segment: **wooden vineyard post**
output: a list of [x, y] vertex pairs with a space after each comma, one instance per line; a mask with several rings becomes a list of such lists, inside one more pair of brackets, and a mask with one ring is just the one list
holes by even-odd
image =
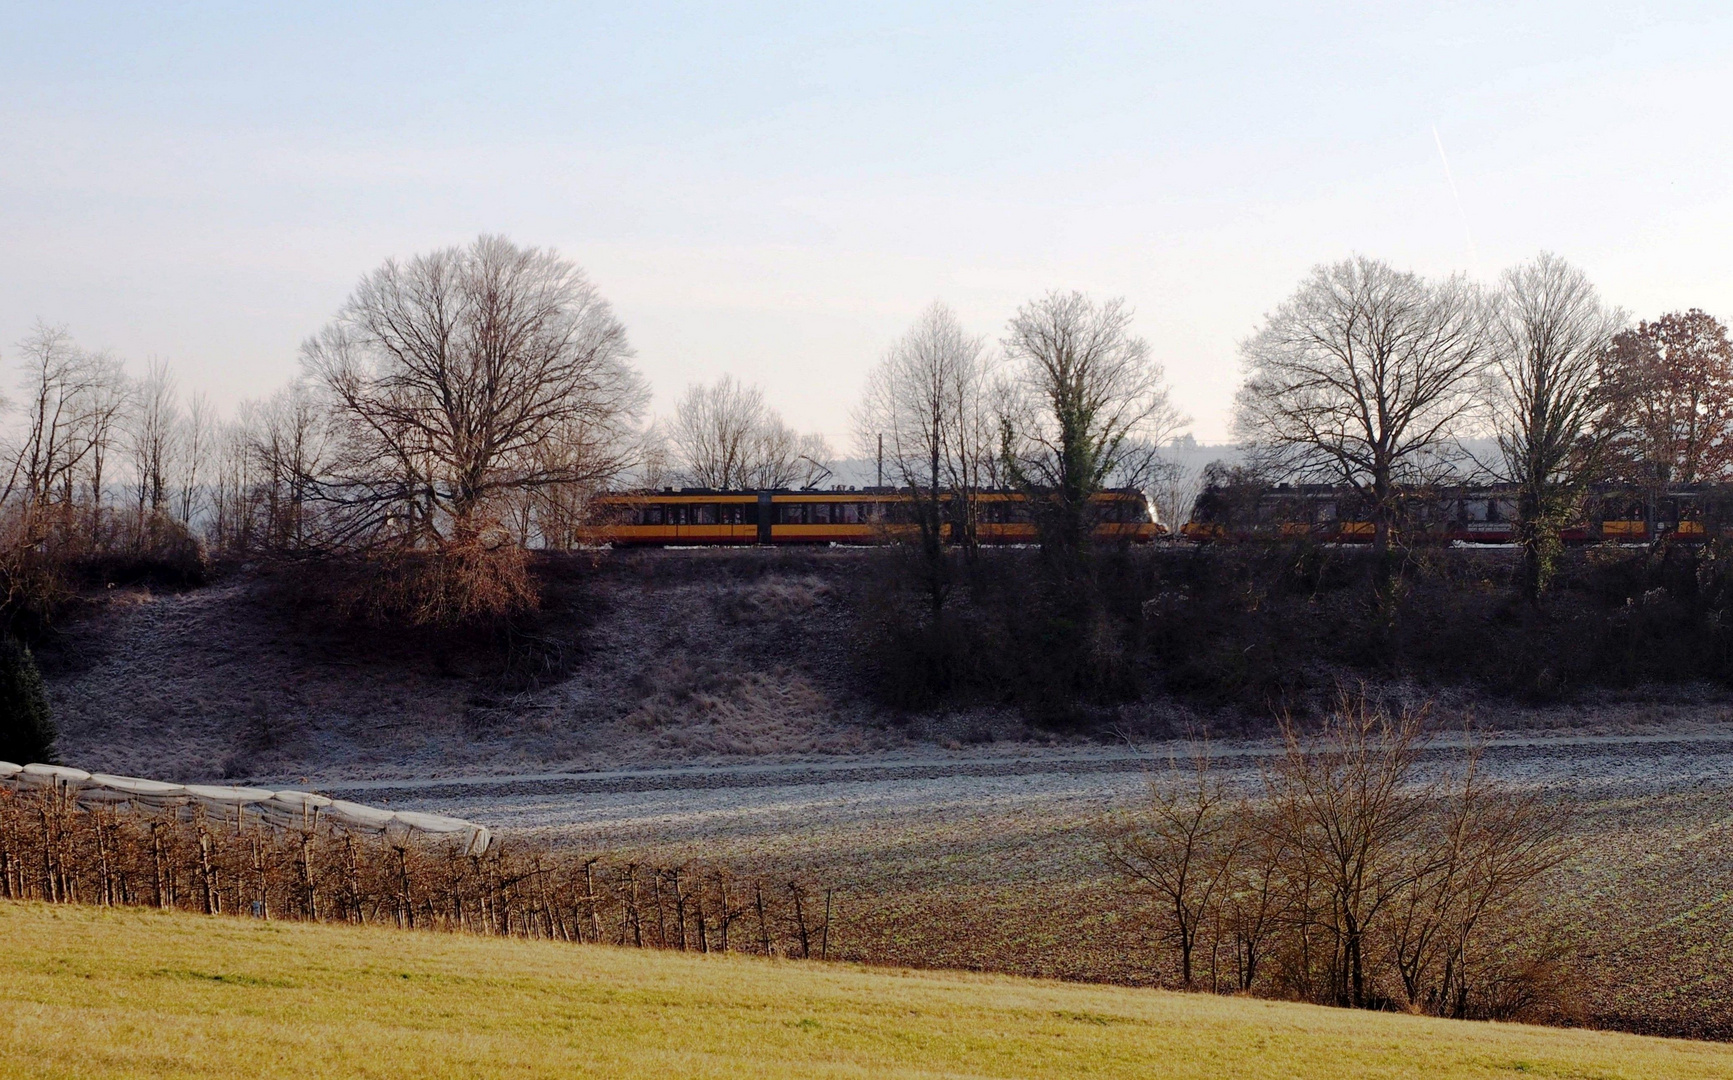
[[652, 880], [653, 886], [653, 897], [656, 911], [657, 947], [666, 948], [667, 944], [664, 908], [662, 894], [662, 871], [656, 870], [653, 874]]
[[694, 902], [697, 925], [698, 945], [700, 953], [709, 953], [705, 914], [703, 902], [702, 879], [700, 879], [699, 891], [694, 894]]
[[594, 874], [594, 867], [597, 861], [595, 857], [586, 860], [584, 868], [586, 887], [586, 895], [591, 933], [591, 942], [601, 944], [601, 925], [597, 907], [597, 898], [595, 893]]
[[628, 864], [627, 870], [628, 888], [628, 905], [627, 910], [631, 924], [632, 942], [635, 947], [643, 948], [642, 930], [638, 899], [635, 871], [635, 864]]
[[767, 956], [771, 955], [771, 943], [768, 931], [761, 881], [754, 881], [754, 887], [756, 908], [760, 934], [760, 939], [762, 951]]
[[165, 909], [169, 906], [164, 873], [164, 865], [161, 835], [161, 823], [154, 820], [149, 823], [152, 854], [152, 872], [153, 898], [158, 909]]
[[211, 841], [201, 810], [198, 825], [198, 840], [202, 886], [203, 914], [220, 914], [220, 896], [214, 880], [214, 870], [210, 855]]
[[833, 889], [827, 888], [825, 894], [824, 920], [821, 931], [821, 960], [828, 959], [828, 948], [831, 924]]
[[803, 958], [810, 958], [810, 944], [807, 925], [804, 916], [804, 911], [801, 892], [796, 882], [790, 880], [789, 887], [793, 900], [797, 930]]
[[674, 897], [678, 941], [676, 948], [682, 951], [686, 949], [687, 937], [686, 908], [685, 897], [681, 889], [680, 868], [676, 867], [669, 871]]

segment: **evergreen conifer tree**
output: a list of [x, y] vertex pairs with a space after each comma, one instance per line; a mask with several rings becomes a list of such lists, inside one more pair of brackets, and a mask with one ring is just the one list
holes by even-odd
[[54, 745], [58, 734], [52, 719], [41, 674], [28, 647], [9, 634], [0, 634], [0, 759], [20, 764], [55, 761]]

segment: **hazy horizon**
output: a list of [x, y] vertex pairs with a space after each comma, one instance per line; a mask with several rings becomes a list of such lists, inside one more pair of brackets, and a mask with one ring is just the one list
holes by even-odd
[[1733, 98], [1733, 13], [1707, 4], [1638, 11], [1568, 5], [1309, 12], [1253, 5], [1205, 10], [1131, 4], [1077, 11], [1033, 5], [881, 6], [868, 11], [792, 8], [441, 6], [414, 11], [311, 5], [255, 13], [188, 5], [161, 12], [71, 4], [11, 10], [0, 66], [0, 358], [41, 318], [141, 365], [158, 356], [224, 406], [270, 391], [297, 371], [297, 348], [379, 262], [494, 232], [557, 250], [583, 267], [621, 314], [662, 412], [688, 383], [729, 373], [759, 384], [793, 426], [824, 432], [846, 456], [848, 419], [866, 369], [928, 302], [944, 299], [973, 331], [996, 337], [1018, 303], [1054, 287], [1129, 298], [1199, 442], [1222, 443], [1238, 367], [1234, 346], [1313, 264], [1360, 252], [1431, 274], [1462, 270], [1483, 279], [1546, 248], [1584, 267], [1610, 301], [1641, 317], [1694, 305], [1733, 318], [1733, 212], [1723, 191], [1733, 148], [1717, 102]]

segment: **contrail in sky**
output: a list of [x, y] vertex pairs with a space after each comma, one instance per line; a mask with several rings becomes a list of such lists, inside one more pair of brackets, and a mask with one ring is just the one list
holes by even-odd
[[1479, 262], [1477, 247], [1473, 238], [1466, 212], [1452, 174], [1441, 138], [1434, 123], [1431, 128], [1446, 176], [1461, 217], [1473, 266], [1478, 270]]

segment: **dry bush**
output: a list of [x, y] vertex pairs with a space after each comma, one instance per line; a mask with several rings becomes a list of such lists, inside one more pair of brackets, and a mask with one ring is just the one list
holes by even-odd
[[489, 545], [477, 539], [429, 550], [389, 551], [367, 561], [328, 564], [333, 608], [340, 616], [376, 626], [409, 626], [434, 629], [497, 625], [537, 609], [540, 601], [539, 591], [529, 573], [524, 550], [511, 543]]
[[811, 612], [837, 595], [832, 584], [812, 574], [797, 578], [773, 577], [733, 585], [725, 589], [717, 599], [717, 611], [724, 621], [733, 624], [753, 624], [778, 622]]
[[153, 907], [262, 918], [361, 923], [644, 947], [824, 958], [833, 950], [835, 890], [814, 886], [797, 874], [758, 875], [721, 865], [646, 865], [531, 844], [497, 845], [484, 855], [467, 855], [454, 844], [422, 839], [396, 843], [323, 824], [305, 830], [221, 819], [196, 808], [178, 816], [108, 808], [80, 809], [61, 793], [0, 791], [0, 898], [50, 902]]
[[1312, 732], [1284, 725], [1285, 751], [1264, 773], [1260, 792], [1234, 798], [1210, 775], [1207, 749], [1197, 751], [1191, 772], [1156, 783], [1151, 804], [1141, 815], [1116, 822], [1107, 844], [1108, 860], [1135, 889], [1154, 898], [1163, 933], [1178, 950], [1186, 984], [1206, 957], [1211, 989], [1231, 989], [1361, 1008], [1398, 1008], [1450, 1017], [1508, 1018], [1558, 1015], [1564, 974], [1537, 901], [1543, 879], [1566, 855], [1556, 812], [1538, 796], [1487, 783], [1478, 771], [1478, 750], [1470, 741], [1453, 769], [1429, 774], [1420, 767], [1423, 710], [1391, 714], [1361, 694], [1342, 693], [1333, 712]]

